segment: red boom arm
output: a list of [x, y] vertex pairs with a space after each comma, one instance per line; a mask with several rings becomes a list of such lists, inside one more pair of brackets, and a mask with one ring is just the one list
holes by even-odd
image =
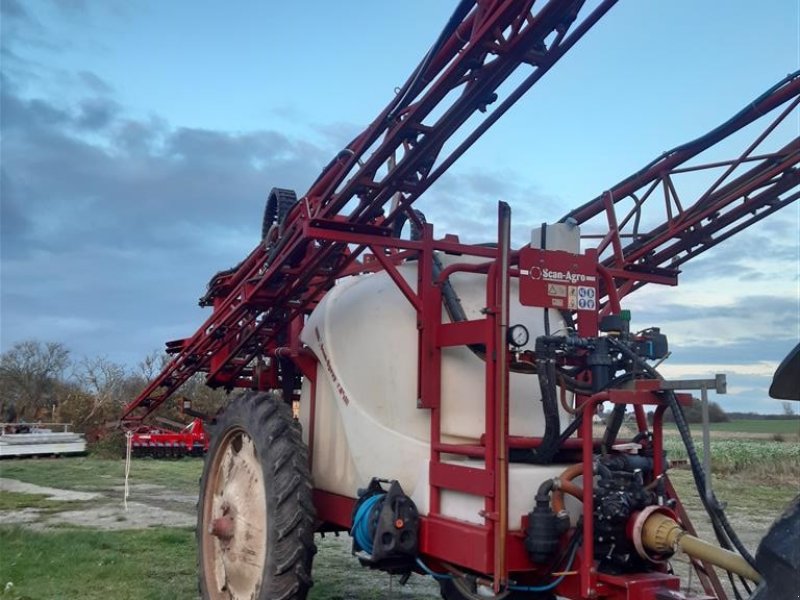
[[[414, 73], [376, 120], [332, 161], [286, 219], [283, 234], [269, 250], [261, 243], [234, 271], [216, 276], [206, 299], [214, 305], [214, 313], [191, 338], [168, 344], [168, 350], [177, 354], [167, 367], [123, 412], [123, 422], [138, 422], [152, 412], [195, 372], [208, 372], [207, 383], [212, 386], [252, 386], [258, 375], [252, 365], [254, 357], [279, 352], [279, 338], [287, 327], [312, 309], [321, 296], [364, 249], [363, 245], [351, 253], [346, 244], [315, 240], [308, 235], [308, 228], [344, 230], [357, 234], [390, 235], [391, 225], [403, 215], [416, 219], [409, 207], [459, 156], [555, 64], [618, 0], [602, 0], [592, 12], [584, 11], [584, 0], [462, 0], [444, 31]], [[460, 131], [469, 118], [497, 103], [481, 124], [447, 155], [440, 154], [445, 143]], [[500, 102], [498, 87], [522, 67], [532, 72]]]
[[[392, 225], [402, 218], [417, 220], [410, 205], [617, 2], [604, 0], [593, 11], [583, 15], [583, 0], [551, 0], [535, 8], [533, 0], [462, 0], [444, 31], [412, 76], [373, 123], [336, 156], [285, 219], [280, 237], [273, 242], [259, 244], [237, 268], [214, 276], [203, 302], [214, 306], [212, 315], [191, 338], [168, 343], [168, 351], [176, 355], [163, 372], [124, 411], [123, 422], [140, 422], [195, 373], [205, 372], [209, 386], [257, 387], [260, 374], [256, 358], [290, 356], [302, 364], [301, 349], [282, 347], [290, 327], [297, 327], [339, 276], [363, 268], [355, 261], [366, 245], [353, 246], [325, 238], [324, 232], [347, 232], [350, 244], [392, 234]], [[669, 151], [635, 174], [564, 217], [589, 226], [599, 223], [598, 246], [605, 277], [600, 293], [607, 297], [605, 312], [618, 310], [620, 298], [648, 282], [677, 284], [678, 266], [798, 198], [800, 143], [797, 137], [777, 151], [762, 150], [765, 142], [800, 104], [800, 74], [790, 75], [720, 127], [702, 137]], [[691, 165], [692, 160], [750, 124], [772, 118], [752, 143], [730, 160]], [[710, 172], [724, 171], [700, 192], [677, 194], [676, 177], [687, 172]], [[441, 152], [446, 142], [461, 132], [467, 119], [497, 103], [480, 125], [446, 156]], [[521, 67], [533, 68], [528, 76], [500, 102], [496, 90]], [[663, 198], [664, 216], [655, 219], [651, 208], [644, 219], [643, 206], [655, 204], [655, 197]]]
[[[602, 290], [611, 300], [605, 307], [606, 312], [612, 311], [620, 298], [649, 282], [675, 285], [681, 265], [729, 237], [793, 202], [800, 196], [800, 138], [796, 137], [779, 149], [770, 151], [766, 148], [782, 127], [795, 127], [789, 121], [800, 103], [800, 71], [786, 77], [729, 120], [704, 136], [671, 150], [588, 203], [568, 213], [562, 220], [572, 219], [581, 224], [588, 223], [606, 232], [586, 237], [599, 239], [598, 249], [607, 276]], [[730, 159], [694, 164], [692, 160], [751, 124], [758, 124], [756, 138], [744, 136], [747, 145]], [[678, 194], [681, 176], [689, 173], [705, 175], [707, 181], [699, 186], [696, 178], [686, 182], [686, 193]], [[656, 203], [664, 212], [658, 216]], [[646, 214], [642, 208], [652, 205]]]

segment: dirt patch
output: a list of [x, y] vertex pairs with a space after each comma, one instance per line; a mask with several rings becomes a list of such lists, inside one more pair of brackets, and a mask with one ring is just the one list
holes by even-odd
[[174, 527], [191, 527], [195, 525], [196, 519], [194, 515], [188, 513], [161, 509], [152, 505], [128, 501], [127, 510], [121, 505], [110, 503], [98, 507], [72, 511], [66, 511], [49, 515], [41, 525], [46, 528], [56, 525], [82, 526], [105, 530], [140, 529], [159, 526]]
[[102, 494], [91, 492], [82, 492], [41, 486], [6, 478], [0, 478], [0, 492], [4, 491], [33, 494], [38, 494], [46, 496], [51, 500], [64, 501], [84, 501], [93, 500], [102, 497]]
[[[0, 478], [0, 491], [43, 495], [54, 501], [67, 502], [58, 510], [27, 508], [0, 512], [0, 524], [12, 525], [19, 524], [40, 530], [68, 526], [88, 527], [105, 530], [142, 529], [152, 527], [193, 527], [196, 521], [195, 510], [196, 496], [176, 493], [161, 486], [150, 484], [139, 484], [132, 486], [126, 510], [123, 498], [123, 490], [111, 488], [106, 492], [84, 492], [40, 486], [6, 478]], [[79, 508], [70, 506], [71, 501], [79, 504]]]

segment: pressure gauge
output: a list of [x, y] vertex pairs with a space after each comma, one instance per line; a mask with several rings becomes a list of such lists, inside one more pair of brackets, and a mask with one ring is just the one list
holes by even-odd
[[517, 324], [516, 325], [510, 326], [507, 331], [507, 340], [510, 345], [518, 348], [526, 345], [529, 340], [529, 331], [523, 324]]

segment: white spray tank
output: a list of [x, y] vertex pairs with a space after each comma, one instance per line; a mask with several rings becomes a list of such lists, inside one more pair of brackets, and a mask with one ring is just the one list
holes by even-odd
[[[430, 456], [430, 411], [417, 408], [417, 369], [418, 333], [416, 312], [385, 271], [340, 279], [326, 295], [306, 322], [301, 339], [318, 358], [312, 467], [315, 488], [354, 498], [373, 476], [398, 480], [424, 516], [428, 511], [428, 467]], [[443, 442], [475, 444], [485, 431], [485, 361], [465, 346], [442, 350], [441, 429]], [[509, 384], [509, 433], [513, 436], [543, 436], [545, 426], [539, 384], [536, 375], [511, 372]], [[559, 474], [565, 465], [536, 465], [516, 463], [509, 467], [509, 524], [512, 529], [520, 527], [520, 517], [531, 509], [533, 496], [541, 482]], [[456, 272], [449, 278], [468, 319], [480, 319], [486, 302], [486, 275]], [[545, 334], [544, 309], [524, 307], [519, 303], [518, 281], [512, 278], [509, 325], [524, 324], [530, 334], [528, 343], [520, 349], [532, 350], [536, 337]], [[441, 497], [443, 514], [474, 523], [482, 523], [483, 498], [445, 489]], [[544, 227], [545, 247], [579, 253], [579, 229], [573, 224], [561, 223]], [[306, 380], [301, 395], [300, 416], [306, 443], [309, 430], [311, 386]], [[397, 268], [413, 290], [417, 284], [417, 262], [411, 259]], [[486, 262], [484, 258], [440, 254], [442, 265]], [[562, 331], [566, 324], [558, 311], [549, 310], [549, 332]], [[483, 469], [483, 462], [452, 455], [453, 462]], [[532, 231], [531, 246], [542, 247], [542, 227]], [[567, 412], [558, 407], [562, 428], [569, 421]], [[449, 319], [443, 308], [442, 323]]]

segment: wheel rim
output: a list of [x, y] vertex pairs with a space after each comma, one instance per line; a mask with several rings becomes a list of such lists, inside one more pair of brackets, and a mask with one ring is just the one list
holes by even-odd
[[202, 568], [211, 599], [225, 599], [254, 598], [261, 587], [267, 548], [267, 508], [262, 467], [252, 438], [240, 427], [228, 431], [221, 441], [210, 466], [206, 485], [204, 489], [202, 548], [203, 563]]

